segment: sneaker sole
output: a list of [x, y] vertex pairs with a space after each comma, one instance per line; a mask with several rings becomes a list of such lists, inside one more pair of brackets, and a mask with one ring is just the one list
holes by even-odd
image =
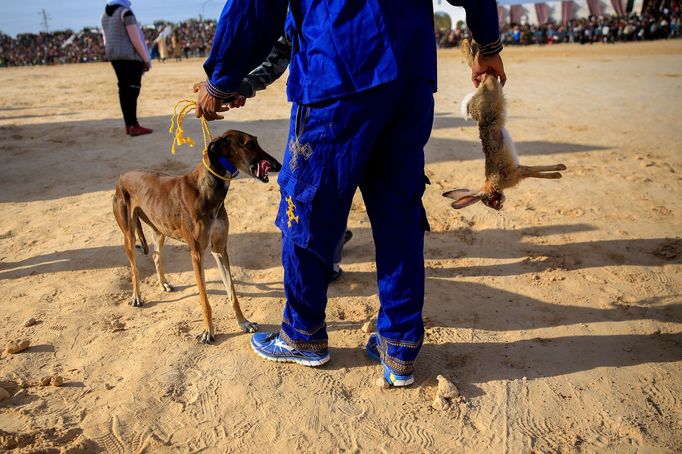
[[389, 383], [390, 385], [394, 387], [405, 387], [410, 385], [414, 383], [414, 379], [415, 378], [411, 377], [409, 379], [405, 380], [395, 380], [391, 383], [390, 381]]
[[291, 362], [299, 364], [310, 367], [315, 367], [323, 365], [330, 360], [330, 354], [318, 360], [306, 359], [295, 357], [273, 357], [266, 355], [260, 351], [252, 344], [251, 344], [253, 351], [260, 357], [273, 362], [291, 363]]

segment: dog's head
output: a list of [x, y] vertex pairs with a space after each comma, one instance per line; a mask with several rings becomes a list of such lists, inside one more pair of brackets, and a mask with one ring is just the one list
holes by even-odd
[[231, 173], [230, 164], [239, 170], [265, 183], [269, 181], [269, 172], [278, 172], [282, 167], [280, 163], [261, 148], [255, 136], [236, 130], [228, 130], [222, 135], [212, 140], [208, 147], [208, 156], [213, 168], [220, 170], [220, 173]]

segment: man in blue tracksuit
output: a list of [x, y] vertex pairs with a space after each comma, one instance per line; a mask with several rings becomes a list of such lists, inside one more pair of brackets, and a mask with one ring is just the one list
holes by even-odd
[[[203, 66], [209, 78], [200, 88], [197, 115], [213, 120], [230, 107], [225, 102], [237, 92], [244, 76], [265, 58], [285, 28], [293, 44], [287, 93], [293, 104], [289, 138], [279, 179], [281, 198], [276, 223], [282, 232], [282, 256], [286, 305], [279, 333], [256, 333], [251, 342], [256, 353], [268, 359], [317, 366], [329, 361], [325, 315], [327, 287], [331, 277], [334, 248], [343, 232], [356, 188], [360, 187], [371, 223], [375, 244], [380, 307], [377, 324], [377, 334], [370, 336], [366, 349], [370, 357], [383, 363], [386, 382], [397, 387], [413, 383], [414, 363], [423, 340], [422, 310], [424, 294], [424, 233], [428, 225], [421, 199], [425, 188], [423, 148], [430, 135], [433, 117], [433, 93], [436, 87], [436, 57], [432, 3], [427, 0], [228, 0], [221, 15], [211, 54]], [[505, 81], [495, 0], [448, 0], [466, 8], [468, 25], [482, 52], [472, 74], [475, 86], [487, 71]]]

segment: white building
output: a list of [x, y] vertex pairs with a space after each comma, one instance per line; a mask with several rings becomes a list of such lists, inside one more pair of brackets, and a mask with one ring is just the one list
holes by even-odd
[[[524, 24], [535, 24], [549, 20], [559, 23], [565, 20], [592, 16], [590, 15], [607, 16], [617, 14], [616, 5], [620, 6], [622, 12], [641, 12], [644, 0], [574, 0], [570, 1], [560, 0], [498, 0], [498, 13], [501, 17], [501, 22], [506, 23], [514, 22]], [[450, 15], [453, 26], [460, 20], [465, 20], [465, 13], [463, 8], [453, 6], [445, 0], [433, 0], [434, 12], [441, 12]]]

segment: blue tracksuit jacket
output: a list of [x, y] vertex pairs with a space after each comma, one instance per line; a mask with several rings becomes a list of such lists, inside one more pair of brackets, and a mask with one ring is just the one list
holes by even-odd
[[[432, 3], [428, 0], [364, 0], [360, 1], [318, 0], [229, 0], [222, 11], [210, 55], [204, 65], [208, 78], [208, 89], [213, 96], [225, 98], [237, 91], [244, 77], [264, 60], [279, 37], [283, 34], [286, 21], [287, 35], [292, 37], [293, 49], [287, 92], [289, 100], [301, 104], [309, 104], [358, 93], [400, 78], [425, 77], [436, 83], [436, 57], [435, 42], [421, 38], [434, 33]], [[464, 7], [467, 13], [467, 23], [483, 53], [496, 53], [501, 49], [495, 0], [448, 0], [451, 4]], [[287, 21], [287, 5], [291, 9]]]

